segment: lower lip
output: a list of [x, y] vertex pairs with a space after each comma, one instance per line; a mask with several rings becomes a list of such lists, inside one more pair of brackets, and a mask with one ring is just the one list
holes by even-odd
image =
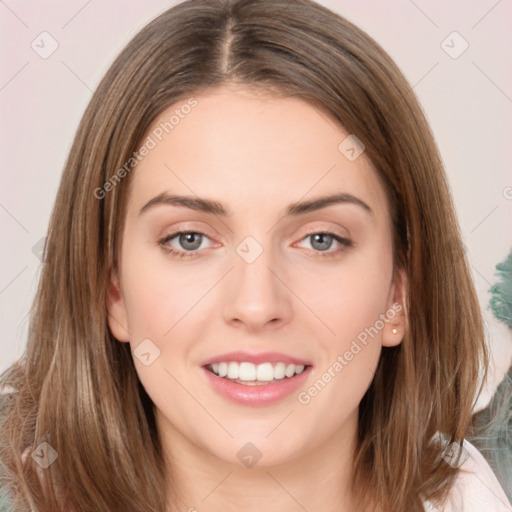
[[220, 395], [236, 403], [256, 407], [270, 405], [288, 396], [301, 387], [308, 377], [312, 367], [308, 366], [303, 372], [290, 378], [279, 379], [269, 384], [253, 385], [248, 385], [240, 384], [218, 376], [205, 368], [201, 367], [212, 386]]

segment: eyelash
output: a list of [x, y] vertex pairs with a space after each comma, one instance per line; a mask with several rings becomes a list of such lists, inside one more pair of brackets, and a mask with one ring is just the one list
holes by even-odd
[[[193, 257], [201, 250], [199, 249], [192, 251], [179, 251], [166, 245], [167, 241], [168, 242], [177, 236], [183, 234], [198, 234], [208, 238], [208, 235], [200, 231], [195, 230], [191, 231], [184, 230], [182, 231], [177, 231], [165, 236], [157, 241], [158, 243], [167, 254], [171, 254], [171, 256], [181, 259], [185, 259]], [[334, 251], [315, 251], [315, 257], [324, 258], [330, 258], [334, 257], [340, 253], [355, 245], [353, 242], [333, 232], [327, 231], [313, 231], [307, 233], [301, 240], [317, 234], [327, 235], [331, 237], [341, 245], [341, 249]]]

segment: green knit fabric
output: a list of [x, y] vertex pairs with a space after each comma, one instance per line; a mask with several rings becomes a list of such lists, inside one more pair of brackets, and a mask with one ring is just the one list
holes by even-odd
[[[509, 499], [512, 503], [512, 365], [508, 370], [487, 407], [473, 416], [473, 433], [469, 439], [480, 451], [494, 471]], [[491, 295], [489, 306], [496, 319], [512, 329], [512, 249], [506, 258], [496, 266], [497, 281], [490, 289]]]
[[512, 249], [506, 259], [502, 262], [496, 265], [496, 268], [499, 278], [498, 282], [493, 285], [490, 290], [492, 295], [490, 301], [490, 307], [495, 317], [506, 325], [512, 330]]

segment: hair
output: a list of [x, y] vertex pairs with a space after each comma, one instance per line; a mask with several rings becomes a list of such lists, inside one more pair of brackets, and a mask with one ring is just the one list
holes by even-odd
[[[23, 357], [4, 372], [1, 383], [17, 390], [6, 397], [1, 427], [0, 458], [4, 467], [2, 480], [17, 506], [52, 511], [65, 501], [67, 511], [165, 511], [165, 489], [172, 480], [165, 465], [151, 401], [138, 379], [128, 344], [117, 342], [107, 326], [106, 296], [110, 272], [118, 267], [130, 174], [99, 200], [94, 192], [114, 177], [137, 149], [155, 118], [171, 105], [224, 84], [238, 84], [285, 97], [298, 98], [327, 114], [343, 129], [360, 139], [387, 192], [393, 226], [394, 270], [402, 269], [407, 277], [407, 327], [401, 345], [383, 349], [373, 381], [360, 404], [356, 451], [354, 455], [353, 492], [359, 503], [378, 504], [387, 511], [423, 510], [422, 500], [444, 500], [458, 471], [441, 458], [444, 444], [432, 441], [439, 431], [451, 442], [461, 444], [467, 432], [480, 379], [488, 364], [481, 314], [463, 247], [451, 195], [435, 141], [415, 94], [395, 63], [371, 37], [345, 19], [311, 0], [187, 0], [170, 8], [147, 25], [127, 44], [100, 82], [82, 118], [65, 165], [49, 225], [38, 289], [31, 309], [27, 347]], [[59, 456], [39, 479], [33, 461], [20, 455], [26, 447], [34, 448], [46, 440]], [[53, 487], [58, 480], [62, 494], [57, 497]]]

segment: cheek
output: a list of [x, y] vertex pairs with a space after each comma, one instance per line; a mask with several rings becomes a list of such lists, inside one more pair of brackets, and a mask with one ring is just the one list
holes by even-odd
[[[373, 246], [372, 250], [361, 251], [347, 257], [340, 265], [316, 274], [313, 286], [308, 286], [307, 297], [308, 303], [329, 328], [331, 335], [324, 338], [328, 341], [328, 346], [341, 350], [348, 343], [366, 329], [374, 326], [380, 315], [386, 313], [391, 286], [392, 276], [392, 251], [384, 246]], [[378, 326], [382, 328], [380, 321]]]
[[349, 415], [355, 411], [371, 383], [381, 354], [381, 334], [385, 324], [383, 318], [393, 317], [387, 311], [392, 271], [392, 258], [390, 253], [376, 251], [359, 255], [337, 271], [316, 282], [325, 286], [316, 289], [312, 295], [319, 315], [333, 332], [325, 330], [323, 335], [317, 337], [319, 361], [314, 377], [307, 388], [302, 389], [297, 398], [309, 414], [322, 417], [323, 428], [328, 429], [345, 421]]
[[166, 334], [198, 303], [208, 290], [210, 281], [204, 273], [191, 271], [186, 269], [187, 264], [174, 261], [162, 251], [153, 249], [152, 251], [135, 250], [127, 257], [124, 269], [124, 281], [123, 286], [131, 334], [147, 337], [153, 337], [157, 340], [165, 338]]

